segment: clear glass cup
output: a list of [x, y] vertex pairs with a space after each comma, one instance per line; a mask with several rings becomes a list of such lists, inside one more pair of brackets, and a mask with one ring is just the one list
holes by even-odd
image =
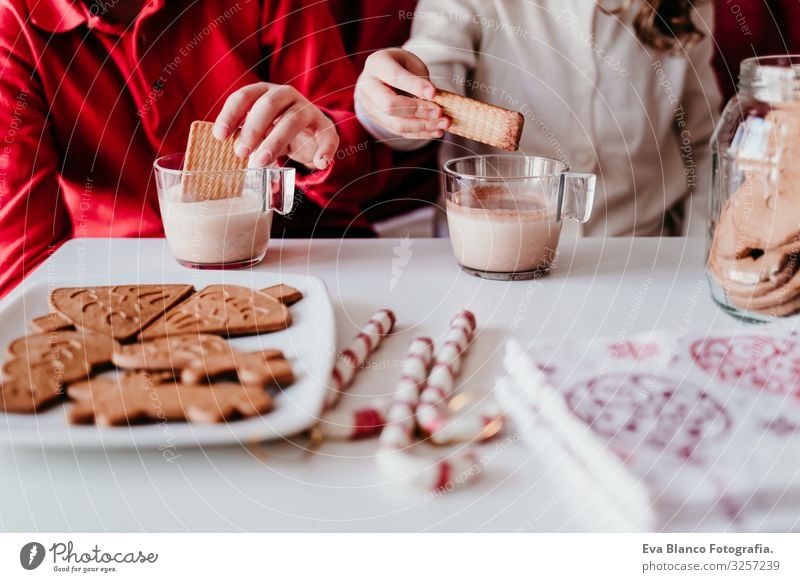
[[800, 313], [800, 55], [782, 55], [746, 59], [741, 66], [738, 92], [725, 107], [711, 142], [713, 157], [713, 178], [707, 242], [707, 272], [713, 300], [727, 312], [747, 322], [766, 322]]
[[494, 280], [522, 280], [540, 277], [547, 273], [556, 257], [563, 220], [568, 219], [583, 223], [589, 220], [593, 203], [596, 181], [595, 174], [572, 173], [564, 162], [549, 158], [515, 155], [468, 156], [448, 161], [444, 166], [444, 184], [447, 216], [453, 252], [461, 268], [471, 275]]
[[171, 253], [179, 263], [187, 267], [202, 269], [227, 269], [244, 268], [256, 265], [265, 257], [269, 242], [273, 213], [288, 214], [293, 207], [295, 188], [295, 169], [274, 167], [212, 172], [183, 170], [184, 154], [180, 153], [159, 158], [154, 165], [161, 214], [168, 246]]

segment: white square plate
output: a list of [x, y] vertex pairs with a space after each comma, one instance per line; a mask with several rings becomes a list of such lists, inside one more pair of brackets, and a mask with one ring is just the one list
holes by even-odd
[[211, 425], [170, 422], [119, 427], [78, 426], [67, 424], [65, 412], [68, 403], [56, 405], [35, 415], [0, 413], [0, 444], [16, 447], [75, 448], [168, 448], [183, 446], [217, 445], [241, 442], [253, 442], [291, 436], [315, 425], [321, 412], [328, 381], [335, 361], [335, 320], [331, 301], [324, 283], [316, 277], [248, 271], [188, 271], [184, 273], [139, 273], [128, 278], [112, 277], [54, 278], [45, 283], [22, 286], [22, 292], [0, 304], [0, 357], [5, 357], [5, 348], [14, 339], [31, 333], [28, 324], [31, 319], [48, 313], [48, 295], [52, 289], [60, 287], [101, 285], [191, 283], [198, 290], [212, 284], [242, 285], [258, 289], [281, 283], [293, 286], [303, 293], [304, 299], [290, 307], [294, 323], [289, 329], [274, 333], [231, 339], [232, 345], [243, 352], [275, 347], [281, 349], [292, 365], [297, 380], [290, 386], [275, 394], [274, 410], [264, 416]]

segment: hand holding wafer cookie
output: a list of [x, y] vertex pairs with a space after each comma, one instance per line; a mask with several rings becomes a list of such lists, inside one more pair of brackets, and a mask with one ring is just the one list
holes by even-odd
[[[385, 129], [404, 138], [423, 139], [441, 138], [445, 130], [450, 127], [450, 120], [445, 116], [441, 106], [433, 102], [437, 89], [430, 80], [427, 66], [413, 53], [400, 49], [387, 49], [372, 54], [366, 61], [365, 68], [357, 83], [356, 94], [361, 104], [373, 121]], [[399, 90], [407, 95], [399, 94]]]
[[223, 140], [236, 134], [234, 149], [240, 158], [250, 158], [252, 162], [260, 166], [266, 166], [285, 156], [312, 169], [327, 169], [339, 146], [339, 138], [333, 122], [318, 108], [292, 86], [267, 83], [256, 83], [244, 87], [230, 94], [214, 124], [214, 137]]
[[[444, 131], [506, 151], [518, 151], [525, 118], [520, 113], [436, 88], [430, 80], [427, 66], [411, 52], [400, 49], [391, 49], [374, 53], [366, 62], [365, 69], [357, 85], [357, 98], [371, 120], [386, 130], [405, 138], [418, 139], [442, 138]], [[398, 94], [398, 90], [414, 97]]]

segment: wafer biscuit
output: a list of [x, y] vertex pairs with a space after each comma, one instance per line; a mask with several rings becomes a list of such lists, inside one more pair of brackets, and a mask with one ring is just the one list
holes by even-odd
[[443, 108], [444, 114], [452, 120], [452, 125], [447, 131], [455, 135], [508, 151], [517, 151], [522, 134], [525, 119], [521, 113], [485, 103], [446, 91], [438, 90], [436, 96], [431, 100]]
[[236, 156], [234, 146], [238, 131], [223, 141], [213, 137], [213, 123], [202, 121], [194, 121], [191, 125], [181, 182], [183, 201], [188, 202], [239, 197], [244, 187], [245, 172], [241, 171], [247, 169], [249, 160]]

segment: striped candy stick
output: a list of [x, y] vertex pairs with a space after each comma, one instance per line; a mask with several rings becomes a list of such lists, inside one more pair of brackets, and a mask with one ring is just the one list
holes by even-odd
[[402, 374], [394, 393], [386, 418], [387, 423], [380, 437], [380, 443], [381, 447], [402, 448], [410, 446], [414, 440], [414, 432], [416, 424], [415, 412], [420, 392], [428, 376], [434, 357], [434, 350], [433, 341], [427, 337], [421, 337], [413, 340], [410, 345], [404, 363]]
[[481, 470], [477, 457], [474, 452], [468, 449], [438, 459], [420, 455], [416, 455], [408, 451], [386, 446], [380, 450], [377, 457], [378, 464], [385, 475], [398, 481], [408, 482], [429, 492], [446, 492], [459, 487], [475, 479], [480, 474]]
[[430, 434], [430, 442], [439, 445], [468, 442], [481, 442], [491, 439], [501, 430], [504, 422], [502, 409], [492, 400], [485, 404], [465, 414], [449, 418], [440, 429]]
[[334, 408], [338, 403], [342, 394], [352, 383], [357, 371], [366, 361], [370, 354], [378, 348], [385, 337], [393, 331], [396, 320], [395, 314], [390, 309], [383, 309], [373, 315], [358, 335], [354, 338], [349, 347], [342, 351], [332, 373], [330, 390], [326, 394], [324, 409], [328, 411]]
[[446, 335], [444, 343], [436, 358], [435, 363], [425, 386], [420, 395], [416, 413], [418, 425], [423, 432], [431, 435], [442, 429], [448, 421], [448, 415], [444, 405], [455, 389], [457, 379], [461, 371], [465, 354], [474, 336], [476, 325], [475, 315], [468, 311], [463, 311], [454, 318]]
[[[385, 474], [399, 481], [411, 480], [413, 484], [429, 492], [446, 492], [463, 485], [477, 477], [481, 471], [475, 453], [468, 449], [437, 459], [414, 454], [409, 449], [413, 443], [415, 403], [418, 416], [420, 410], [419, 399], [427, 385], [421, 366], [402, 379], [396, 390], [393, 404], [387, 419], [387, 425], [381, 436], [381, 448], [378, 454], [378, 463]], [[441, 364], [451, 366], [455, 373], [460, 372], [460, 357], [470, 342], [475, 329], [475, 318], [471, 313], [464, 311], [453, 320], [440, 355], [435, 361]], [[422, 357], [418, 360], [429, 369], [433, 363], [432, 341], [421, 339], [409, 349], [410, 353], [418, 352]]]
[[336, 409], [328, 412], [322, 419], [318, 426], [321, 436], [327, 439], [336, 440], [359, 440], [378, 436], [386, 423], [385, 411], [379, 405], [374, 405], [352, 410], [340, 410]]
[[[402, 434], [401, 444], [412, 441], [415, 425], [414, 410], [421, 386], [426, 379], [433, 357], [433, 342], [428, 338], [416, 338], [411, 344], [404, 363], [401, 377], [388, 412], [384, 412], [379, 404], [355, 410], [334, 410], [326, 414], [319, 426], [322, 436], [333, 439], [346, 440], [356, 440], [384, 434]], [[395, 422], [388, 422], [391, 417]], [[383, 436], [381, 442], [385, 442]]]

